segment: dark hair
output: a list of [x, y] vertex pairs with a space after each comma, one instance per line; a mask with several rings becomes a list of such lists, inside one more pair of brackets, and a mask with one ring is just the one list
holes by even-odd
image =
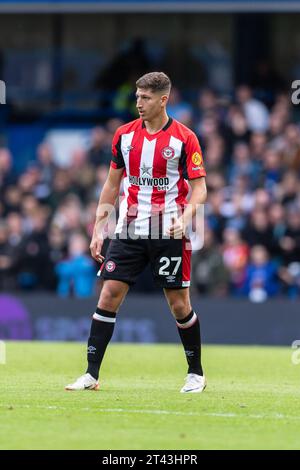
[[165, 73], [161, 72], [152, 72], [144, 75], [137, 80], [136, 83], [137, 88], [148, 89], [154, 92], [161, 92], [169, 94], [171, 87], [171, 81], [169, 77]]

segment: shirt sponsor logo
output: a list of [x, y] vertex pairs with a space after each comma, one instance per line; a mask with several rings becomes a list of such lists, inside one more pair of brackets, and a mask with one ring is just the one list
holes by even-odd
[[157, 190], [164, 190], [168, 189], [169, 182], [169, 178], [167, 177], [156, 178], [148, 177], [140, 177], [129, 175], [129, 180], [130, 184], [138, 186], [151, 186], [157, 188]]
[[192, 156], [192, 160], [193, 164], [198, 165], [196, 166], [200, 166], [203, 163], [202, 156], [199, 152], [194, 152]]
[[168, 160], [174, 157], [175, 155], [175, 151], [173, 147], [167, 146], [168, 147], [164, 147], [161, 152], [164, 159]]

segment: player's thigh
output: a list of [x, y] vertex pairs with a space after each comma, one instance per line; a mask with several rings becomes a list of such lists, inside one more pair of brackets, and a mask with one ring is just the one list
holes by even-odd
[[190, 290], [187, 286], [187, 288], [178, 288], [176, 289], [164, 288], [164, 293], [171, 311], [175, 318], [180, 320], [186, 317], [190, 313], [192, 308], [190, 298]]
[[162, 288], [176, 289], [190, 286], [191, 262], [191, 256], [190, 243], [185, 239], [162, 239], [149, 241], [150, 255], [152, 272], [155, 283]]
[[129, 289], [129, 285], [127, 283], [117, 280], [104, 280], [99, 299], [98, 304], [98, 308], [113, 312], [117, 312], [123, 301]]
[[106, 254], [106, 258], [101, 268], [101, 273], [100, 278], [106, 281], [109, 280], [119, 281], [126, 283], [130, 286], [134, 284], [137, 278], [146, 266], [148, 262], [147, 249], [146, 241], [142, 240], [120, 239], [119, 238], [111, 240], [111, 241]]

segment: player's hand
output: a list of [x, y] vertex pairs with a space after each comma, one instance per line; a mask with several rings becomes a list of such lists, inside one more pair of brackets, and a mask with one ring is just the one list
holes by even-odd
[[185, 227], [183, 222], [181, 218], [178, 218], [172, 217], [172, 222], [170, 226], [166, 231], [167, 235], [168, 235], [173, 238], [180, 239], [185, 235]]
[[90, 245], [91, 256], [98, 262], [101, 264], [105, 259], [103, 255], [101, 255], [101, 253], [103, 242], [103, 238], [99, 236], [93, 235]]

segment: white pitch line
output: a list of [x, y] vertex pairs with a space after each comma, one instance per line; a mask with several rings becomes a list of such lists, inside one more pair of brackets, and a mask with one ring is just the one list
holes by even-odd
[[[255, 419], [296, 420], [300, 420], [300, 416], [292, 416], [279, 413], [269, 414], [250, 414], [248, 415], [240, 413], [231, 413], [205, 412], [201, 413], [197, 412], [186, 412], [167, 410], [159, 410], [151, 409], [153, 410], [135, 409], [113, 408], [93, 408], [85, 407], [77, 408], [73, 408], [76, 411], [86, 411], [106, 413], [140, 414], [163, 415], [186, 416], [205, 417], [230, 418], [246, 418]], [[54, 405], [53, 406], [39, 405], [16, 405], [18, 406], [0, 404], [0, 407], [15, 410], [20, 409], [33, 409], [35, 408], [47, 410], [59, 410], [71, 411], [72, 408]]]

